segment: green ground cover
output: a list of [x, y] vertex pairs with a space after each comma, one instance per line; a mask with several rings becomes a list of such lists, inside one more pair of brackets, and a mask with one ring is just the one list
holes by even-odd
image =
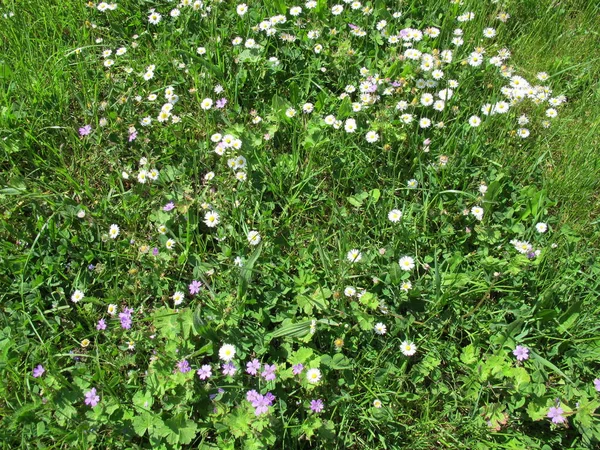
[[479, 448], [596, 448], [600, 439], [600, 367], [598, 230], [600, 155], [600, 6], [590, 1], [527, 0], [360, 2], [249, 2], [124, 0], [113, 3], [3, 1], [0, 10], [0, 212], [0, 441], [5, 448], [332, 448], [382, 449]]

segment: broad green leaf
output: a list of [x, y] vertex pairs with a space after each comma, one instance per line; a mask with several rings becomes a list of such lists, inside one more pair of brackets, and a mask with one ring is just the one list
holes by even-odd
[[284, 322], [281, 327], [276, 330], [271, 334], [269, 339], [271, 339], [288, 336], [293, 337], [303, 337], [310, 333], [311, 320], [295, 323]]
[[190, 420], [187, 420], [183, 414], [178, 414], [177, 416], [165, 421], [165, 426], [168, 428], [169, 432], [166, 436], [167, 442], [173, 445], [183, 445], [188, 444], [195, 438], [197, 427], [196, 423]]
[[460, 360], [465, 364], [470, 365], [478, 361], [479, 357], [479, 349], [472, 344], [470, 344], [463, 348], [460, 356]]
[[149, 430], [153, 430], [153, 414], [145, 412], [140, 415], [134, 417], [132, 423], [134, 430], [138, 436], [142, 436]]
[[360, 298], [360, 303], [364, 305], [368, 308], [372, 310], [377, 308], [379, 306], [379, 302], [376, 295], [372, 293], [368, 292], [365, 292]]
[[381, 196], [381, 191], [378, 189], [375, 189], [371, 190], [370, 194], [374, 202], [376, 204]]
[[314, 353], [313, 349], [306, 347], [300, 347], [292, 356], [287, 359], [291, 365], [295, 365], [300, 363], [304, 364]]
[[254, 266], [260, 255], [263, 247], [263, 243], [261, 242], [247, 260], [244, 264], [240, 271], [240, 278], [238, 286], [238, 299], [242, 299], [247, 291], [253, 272]]

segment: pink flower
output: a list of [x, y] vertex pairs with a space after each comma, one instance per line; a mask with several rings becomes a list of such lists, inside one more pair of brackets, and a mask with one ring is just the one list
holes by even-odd
[[222, 365], [222, 370], [224, 375], [234, 376], [237, 371], [237, 369], [233, 363], [230, 362]]
[[93, 388], [85, 394], [85, 404], [91, 406], [89, 407], [94, 407], [99, 403], [100, 399], [101, 398], [97, 395], [95, 387]]
[[107, 327], [104, 319], [100, 319], [97, 324], [96, 328], [100, 331], [107, 329], [105, 328]]
[[310, 404], [310, 408], [313, 412], [317, 413], [321, 412], [324, 408], [324, 405], [322, 400], [320, 399], [316, 399], [318, 400], [312, 400]]
[[261, 365], [259, 360], [257, 359], [253, 359], [253, 360], [247, 363], [247, 365], [246, 372], [251, 375], [257, 375], [257, 374], [260, 369]]
[[265, 364], [264, 369], [261, 375], [265, 380], [270, 381], [275, 380], [276, 377], [275, 372], [277, 368], [276, 364], [271, 365]]
[[203, 365], [197, 372], [198, 377], [202, 380], [209, 379], [212, 374], [212, 373], [210, 365]]
[[513, 352], [513, 355], [515, 355], [518, 361], [523, 361], [528, 359], [529, 357], [529, 349], [526, 347], [518, 345]]
[[198, 281], [194, 280], [193, 280], [191, 284], [189, 286], [189, 291], [191, 295], [193, 295], [199, 293], [202, 283]]
[[552, 422], [556, 424], [565, 423], [566, 419], [562, 414], [564, 413], [563, 409], [559, 407], [550, 407], [548, 412], [547, 417], [552, 419]]
[[33, 370], [33, 377], [36, 378], [41, 377], [45, 371], [44, 367], [40, 364], [35, 368]]
[[192, 369], [191, 368], [188, 361], [184, 359], [184, 360], [178, 362], [177, 365], [177, 370], [182, 373], [186, 373], [190, 371]]

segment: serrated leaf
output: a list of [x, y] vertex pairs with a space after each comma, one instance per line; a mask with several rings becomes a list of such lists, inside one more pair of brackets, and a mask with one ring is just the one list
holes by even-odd
[[547, 408], [544, 406], [539, 405], [534, 402], [530, 402], [527, 407], [527, 411], [528, 415], [533, 421], [537, 421], [541, 420], [545, 418], [547, 413]]
[[140, 415], [136, 416], [132, 421], [133, 428], [136, 434], [141, 437], [149, 430], [153, 430], [153, 418], [152, 414], [144, 412]]
[[173, 418], [165, 421], [165, 425], [170, 432], [166, 435], [167, 442], [173, 445], [183, 445], [188, 444], [193, 440], [196, 435], [197, 426], [195, 422], [186, 419], [182, 413]]
[[310, 297], [310, 302], [320, 311], [327, 309], [329, 305], [328, 299], [332, 296], [332, 292], [327, 288], [317, 288]]
[[150, 409], [153, 404], [153, 399], [151, 393], [146, 391], [146, 392], [139, 390], [141, 391], [137, 391], [133, 397], [133, 404], [139, 408], [146, 409]]
[[300, 363], [304, 364], [314, 353], [313, 349], [306, 347], [300, 347], [292, 356], [287, 359], [292, 366]]
[[372, 293], [368, 292], [366, 292], [361, 295], [360, 299], [360, 303], [366, 306], [370, 309], [375, 309], [379, 306], [379, 302], [376, 295]]
[[330, 366], [332, 368], [338, 370], [348, 369], [352, 367], [352, 362], [351, 360], [340, 353], [336, 353], [333, 357]]
[[512, 369], [512, 377], [514, 378], [517, 389], [521, 389], [519, 388], [524, 384], [531, 382], [531, 378], [527, 371], [524, 367], [516, 367]]
[[479, 354], [479, 350], [472, 344], [470, 344], [463, 348], [460, 356], [460, 360], [465, 364], [469, 365], [474, 363], [478, 360]]

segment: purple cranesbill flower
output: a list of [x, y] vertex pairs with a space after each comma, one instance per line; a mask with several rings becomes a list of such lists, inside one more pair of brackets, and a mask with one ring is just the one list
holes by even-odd
[[259, 360], [257, 359], [253, 359], [252, 361], [248, 362], [246, 368], [246, 372], [251, 375], [257, 375], [258, 371], [260, 370], [261, 364]]
[[402, 86], [402, 83], [398, 81], [395, 81], [390, 84], [394, 87], [398, 87]]
[[296, 375], [300, 374], [303, 370], [304, 368], [303, 364], [299, 363], [301, 364], [297, 364], [292, 367], [293, 374]]
[[163, 207], [163, 211], [169, 212], [169, 211], [173, 210], [175, 206], [174, 202], [169, 202]]
[[371, 84], [371, 85], [367, 90], [367, 92], [371, 93], [376, 92], [378, 87], [377, 84]]
[[566, 419], [563, 415], [564, 412], [562, 408], [558, 407], [550, 407], [548, 412], [547, 417], [552, 419], [552, 422], [556, 424], [565, 423]]
[[129, 134], [128, 138], [128, 142], [131, 142], [137, 138], [137, 132], [132, 132], [134, 133]]
[[529, 357], [529, 349], [526, 347], [519, 345], [518, 345], [513, 352], [513, 355], [515, 355], [518, 361], [523, 361], [528, 359]]
[[269, 392], [264, 396], [260, 394], [255, 390], [247, 391], [246, 398], [248, 402], [250, 402], [255, 409], [255, 415], [258, 416], [264, 414], [268, 412], [268, 407], [272, 405], [275, 399], [275, 396]]
[[321, 412], [324, 408], [324, 404], [322, 400], [320, 399], [315, 399], [317, 400], [312, 400], [310, 404], [310, 408], [313, 412], [317, 413]]
[[204, 365], [199, 369], [197, 370], [197, 374], [200, 379], [203, 380], [210, 378], [212, 374], [211, 367], [210, 365]]
[[100, 331], [105, 330], [107, 326], [105, 321], [104, 319], [100, 319], [98, 322], [96, 327], [98, 331]]
[[156, 247], [154, 247], [152, 251], [152, 255], [154, 256], [158, 256], [159, 252], [159, 249]]
[[230, 363], [223, 364], [222, 367], [223, 374], [226, 375], [234, 376], [237, 371], [237, 369], [235, 365], [233, 363], [229, 362]]
[[271, 365], [265, 364], [264, 369], [261, 375], [265, 380], [270, 381], [275, 380], [276, 377], [275, 372], [277, 368], [276, 364]]
[[94, 270], [96, 266], [93, 264], [89, 264], [88, 266], [88, 270], [90, 270], [90, 271]]
[[257, 401], [252, 404], [255, 408], [255, 415], [258, 416], [262, 414], [266, 414], [268, 412], [268, 408], [269, 406], [264, 396], [260, 396], [262, 397]]
[[218, 100], [217, 99], [215, 106], [217, 109], [221, 109], [225, 107], [228, 102], [226, 98], [222, 98]]
[[184, 360], [179, 361], [177, 364], [177, 371], [178, 369], [180, 373], [184, 373], [184, 374], [192, 370], [188, 361], [184, 359]]
[[45, 370], [43, 366], [40, 363], [38, 366], [33, 369], [33, 377], [36, 378], [40, 377], [44, 374]]
[[399, 32], [401, 38], [407, 37], [410, 33], [410, 29], [408, 28], [401, 30], [400, 33]]
[[196, 280], [193, 280], [191, 284], [189, 286], [189, 293], [193, 295], [199, 293], [201, 286], [202, 288], [202, 283]]
[[80, 136], [85, 136], [89, 135], [92, 131], [92, 126], [88, 124], [84, 126], [80, 128], [79, 127], [79, 132]]
[[531, 260], [536, 258], [537, 255], [536, 254], [534, 251], [530, 251], [532, 252], [527, 253], [527, 258]]
[[93, 388], [85, 394], [85, 404], [91, 406], [89, 407], [94, 407], [99, 403], [100, 399], [100, 397], [98, 396], [95, 388]]
[[598, 379], [594, 379], [593, 381], [596, 391], [600, 392], [600, 378], [596, 378]]
[[132, 319], [131, 317], [133, 312], [133, 308], [124, 308], [123, 312], [119, 314], [119, 318], [123, 329], [130, 329], [132, 324]]
[[247, 392], [246, 397], [247, 401], [251, 403], [252, 403], [262, 396], [255, 390], [251, 390]]

